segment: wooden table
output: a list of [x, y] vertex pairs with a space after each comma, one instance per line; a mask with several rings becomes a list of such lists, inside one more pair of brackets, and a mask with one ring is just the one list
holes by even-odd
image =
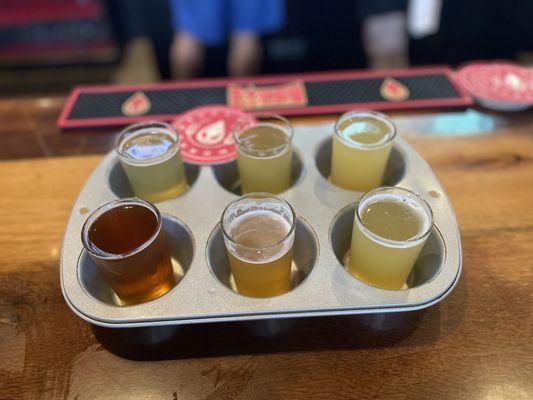
[[[321, 318], [271, 323], [224, 324], [181, 328], [122, 330], [93, 328], [70, 312], [61, 295], [58, 268], [61, 239], [70, 208], [88, 175], [101, 159], [100, 154], [26, 159], [17, 158], [107, 151], [111, 142], [109, 131], [60, 133], [53, 125], [64, 99], [47, 98], [32, 100], [0, 100], [0, 157], [13, 159], [0, 162], [0, 399], [235, 399], [371, 399], [532, 399], [533, 391], [533, 113], [498, 114], [472, 110], [441, 113], [394, 113], [402, 134], [433, 167], [453, 202], [462, 234], [464, 273], [454, 292], [442, 302], [424, 312], [360, 317]], [[318, 120], [309, 118], [295, 121], [312, 123]]]

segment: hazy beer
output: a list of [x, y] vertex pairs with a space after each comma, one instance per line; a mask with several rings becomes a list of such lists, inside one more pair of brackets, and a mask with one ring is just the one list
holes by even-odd
[[433, 219], [432, 212], [428, 204], [420, 197], [414, 193], [405, 189], [397, 188], [379, 188], [369, 192], [362, 197], [356, 206], [353, 229], [350, 256], [348, 268], [351, 273], [359, 279], [377, 287], [396, 290], [402, 289], [421, 250], [433, 226]]
[[156, 298], [168, 292], [176, 284], [159, 211], [149, 203], [138, 199], [125, 199], [113, 201], [102, 206], [89, 216], [82, 229], [82, 241], [91, 258], [97, 263], [101, 271], [117, 295], [124, 304], [133, 304], [145, 302]]
[[394, 124], [383, 114], [368, 111], [362, 112], [353, 111], [342, 115], [335, 124], [335, 133], [333, 137], [331, 172], [330, 181], [339, 187], [356, 191], [367, 191], [380, 186], [396, 132]]
[[250, 297], [268, 297], [286, 293], [290, 288], [290, 282], [294, 237], [295, 216], [291, 207], [285, 200], [273, 195], [265, 193], [250, 193], [234, 201], [227, 206], [223, 213], [221, 222], [231, 270], [239, 293]]
[[234, 129], [234, 138], [237, 145], [237, 162], [241, 183], [242, 193], [258, 192], [279, 193], [288, 189], [290, 185], [292, 150], [291, 142], [293, 130], [290, 124], [285, 118], [278, 116], [271, 116], [267, 117], [258, 117], [257, 122], [250, 125], [249, 117], [238, 119]]
[[160, 122], [147, 122], [133, 125], [122, 131], [117, 142], [116, 150], [136, 196], [151, 202], [157, 202], [176, 197], [185, 192], [188, 187], [183, 164], [180, 154], [180, 144], [179, 137], [173, 128], [168, 124]]

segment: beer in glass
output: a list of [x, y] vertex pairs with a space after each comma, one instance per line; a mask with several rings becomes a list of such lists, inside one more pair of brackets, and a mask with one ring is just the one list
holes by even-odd
[[359, 201], [356, 207], [354, 221], [348, 270], [359, 279], [371, 285], [382, 288], [396, 290], [402, 289], [421, 250], [433, 226], [433, 216], [430, 206], [418, 195], [405, 189], [384, 187], [373, 190], [365, 194]]
[[258, 192], [279, 193], [288, 189], [290, 185], [292, 150], [291, 142], [293, 133], [293, 129], [289, 121], [280, 116], [268, 116], [264, 117], [258, 117], [256, 122], [250, 123], [249, 117], [237, 119], [233, 133], [237, 148], [237, 162], [241, 183], [242, 193]]
[[291, 206], [283, 199], [274, 195], [266, 193], [250, 193], [239, 198], [228, 205], [222, 215], [221, 222], [225, 245], [227, 250], [231, 271], [233, 275], [238, 293], [252, 297], [269, 297], [289, 292], [295, 229], [295, 215]]
[[97, 209], [89, 216], [82, 229], [82, 242], [90, 257], [94, 260], [120, 300], [126, 305], [141, 303], [160, 297], [174, 287], [176, 283], [159, 211], [151, 204], [139, 199], [123, 199], [107, 203]]
[[392, 146], [392, 142], [396, 134], [396, 129], [392, 121], [382, 114], [368, 111], [353, 111], [344, 114], [337, 120], [333, 137], [331, 173], [330, 179], [333, 184], [349, 190], [360, 191], [367, 191], [380, 186], [382, 182], [384, 172]]
[[183, 164], [180, 154], [180, 142], [179, 137], [173, 127], [163, 122], [147, 122], [133, 125], [123, 130], [118, 139], [116, 149], [119, 158], [136, 196], [150, 202], [157, 202], [176, 197], [185, 192], [188, 187]]

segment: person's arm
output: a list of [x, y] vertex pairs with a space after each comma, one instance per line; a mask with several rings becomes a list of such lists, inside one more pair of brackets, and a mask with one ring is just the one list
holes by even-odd
[[362, 33], [363, 47], [366, 53], [369, 65], [372, 69], [383, 69], [404, 68], [409, 65], [408, 52], [408, 38], [406, 26], [406, 11], [407, 4], [405, 0], [362, 0], [358, 3], [359, 9], [359, 13], [362, 24]]

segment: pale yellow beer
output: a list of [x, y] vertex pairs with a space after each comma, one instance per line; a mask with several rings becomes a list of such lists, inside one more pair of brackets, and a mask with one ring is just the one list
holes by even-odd
[[423, 199], [414, 193], [405, 189], [397, 188], [380, 188], [371, 191], [364, 195], [358, 203], [355, 213], [348, 270], [359, 279], [371, 285], [386, 289], [398, 290], [403, 288], [414, 264], [433, 226], [433, 218], [431, 208]]
[[295, 218], [291, 207], [286, 201], [276, 196], [264, 193], [252, 193], [236, 200], [228, 205], [222, 216], [222, 226], [231, 270], [238, 293], [252, 297], [269, 297], [279, 295], [289, 291], [293, 251]]
[[133, 125], [125, 129], [121, 134], [117, 143], [116, 150], [129, 181], [137, 197], [152, 202], [158, 202], [179, 196], [188, 189], [183, 163], [180, 154], [179, 137], [173, 128], [169, 124], [158, 122], [147, 122]]
[[335, 133], [333, 137], [331, 172], [330, 179], [333, 184], [349, 190], [360, 191], [367, 191], [380, 186], [396, 132], [395, 124], [382, 114], [368, 111], [358, 112], [353, 111], [342, 115], [335, 124]]
[[279, 193], [288, 189], [290, 185], [292, 150], [291, 142], [293, 131], [291, 125], [285, 118], [277, 116], [259, 117], [257, 123], [250, 125], [248, 117], [244, 120], [246, 124], [242, 127], [238, 120], [234, 132], [234, 138], [237, 145], [237, 161], [241, 185], [242, 193], [258, 192]]

